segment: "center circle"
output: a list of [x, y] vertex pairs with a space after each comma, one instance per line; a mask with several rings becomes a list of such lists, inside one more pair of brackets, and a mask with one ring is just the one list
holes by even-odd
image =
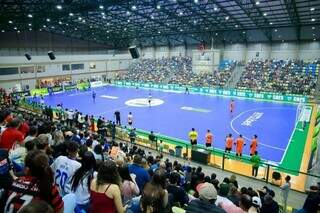
[[138, 98], [136, 99], [132, 99], [125, 102], [126, 105], [136, 107], [142, 107], [157, 106], [161, 105], [165, 102], [163, 100], [154, 98], [152, 99], [151, 100], [149, 105], [149, 99], [145, 98]]

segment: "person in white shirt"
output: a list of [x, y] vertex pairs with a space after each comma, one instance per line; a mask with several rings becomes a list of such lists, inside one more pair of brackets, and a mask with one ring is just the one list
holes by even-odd
[[77, 169], [73, 176], [70, 178], [68, 183], [65, 188], [67, 193], [73, 193], [76, 195], [76, 199], [77, 209], [79, 210], [83, 210], [86, 212], [88, 212], [90, 201], [90, 188], [91, 180], [95, 177], [93, 176], [97, 176], [97, 172], [93, 171], [96, 169], [96, 161], [92, 152], [88, 151], [87, 151], [82, 155], [81, 164], [81, 168]]
[[65, 190], [65, 186], [68, 182], [69, 180], [81, 166], [81, 165], [76, 159], [79, 148], [79, 145], [75, 142], [68, 142], [67, 147], [68, 157], [64, 156], [60, 156], [52, 163], [51, 167], [54, 173], [55, 183], [57, 185], [60, 195], [63, 196], [66, 194]]
[[131, 112], [129, 112], [128, 117], [128, 125], [131, 126], [132, 126], [133, 122], [133, 116]]
[[72, 111], [73, 110], [70, 110], [66, 109], [67, 120], [67, 124], [68, 126], [72, 126], [73, 122], [73, 118], [74, 114]]

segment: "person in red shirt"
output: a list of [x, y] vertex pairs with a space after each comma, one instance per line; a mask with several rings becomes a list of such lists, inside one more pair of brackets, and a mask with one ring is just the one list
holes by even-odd
[[207, 130], [207, 132], [205, 136], [206, 143], [206, 147], [211, 147], [213, 140], [213, 136], [210, 130]]
[[233, 143], [232, 134], [229, 134], [226, 138], [225, 151], [226, 153], [230, 153], [231, 152]]
[[0, 148], [2, 148], [8, 150], [8, 151], [15, 148], [16, 143], [22, 144], [24, 139], [24, 138], [23, 134], [19, 131], [18, 130], [19, 127], [21, 122], [20, 121], [19, 119], [13, 119], [12, 122], [11, 120], [7, 126], [8, 127], [2, 134], [0, 138]]
[[250, 156], [253, 156], [257, 150], [258, 143], [257, 138], [259, 136], [255, 135], [254, 136], [251, 142], [250, 149]]
[[34, 201], [45, 201], [53, 208], [55, 213], [62, 213], [64, 208], [64, 204], [56, 186], [54, 184], [53, 173], [49, 165], [49, 160], [46, 154], [38, 150], [35, 150], [28, 153], [25, 159], [25, 176], [20, 177], [13, 181], [12, 185], [5, 207], [4, 212], [19, 212], [20, 209], [26, 205]]
[[241, 134], [240, 134], [238, 138], [237, 138], [235, 143], [236, 147], [236, 156], [239, 156], [241, 158], [242, 156], [243, 148], [244, 144], [245, 146], [246, 144]]
[[21, 114], [20, 115], [19, 113], [18, 118], [22, 121], [20, 126], [18, 130], [24, 135], [25, 138], [29, 132], [30, 128], [27, 122], [26, 122]]

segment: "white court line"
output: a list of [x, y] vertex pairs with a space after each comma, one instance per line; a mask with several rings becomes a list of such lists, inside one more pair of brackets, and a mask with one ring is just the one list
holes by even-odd
[[104, 98], [113, 99], [117, 99], [120, 97], [106, 95], [101, 95], [100, 97]]
[[[265, 109], [284, 109], [281, 107], [263, 107], [259, 108], [256, 108], [248, 110], [242, 112], [233, 119], [231, 120], [230, 125], [233, 131], [237, 133], [237, 134], [241, 134], [234, 128], [233, 123], [234, 121], [244, 114], [248, 112], [253, 111]], [[273, 146], [271, 146], [267, 144], [259, 142], [259, 144], [261, 144], [263, 146], [270, 148], [279, 150], [284, 151], [286, 152], [287, 148], [288, 150], [289, 144], [291, 140], [290, 139], [287, 144], [287, 145], [286, 149], [281, 148]], [[251, 141], [251, 139], [245, 136], [243, 136], [246, 140]], [[292, 133], [292, 135], [294, 131], [293, 129]], [[291, 139], [291, 137], [289, 138]]]

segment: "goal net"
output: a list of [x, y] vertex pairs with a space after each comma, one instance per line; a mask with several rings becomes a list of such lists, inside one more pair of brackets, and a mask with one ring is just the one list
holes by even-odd
[[297, 128], [299, 130], [304, 130], [304, 128], [307, 122], [311, 121], [310, 120], [312, 108], [305, 103], [300, 101], [297, 107], [295, 122], [295, 128]]

